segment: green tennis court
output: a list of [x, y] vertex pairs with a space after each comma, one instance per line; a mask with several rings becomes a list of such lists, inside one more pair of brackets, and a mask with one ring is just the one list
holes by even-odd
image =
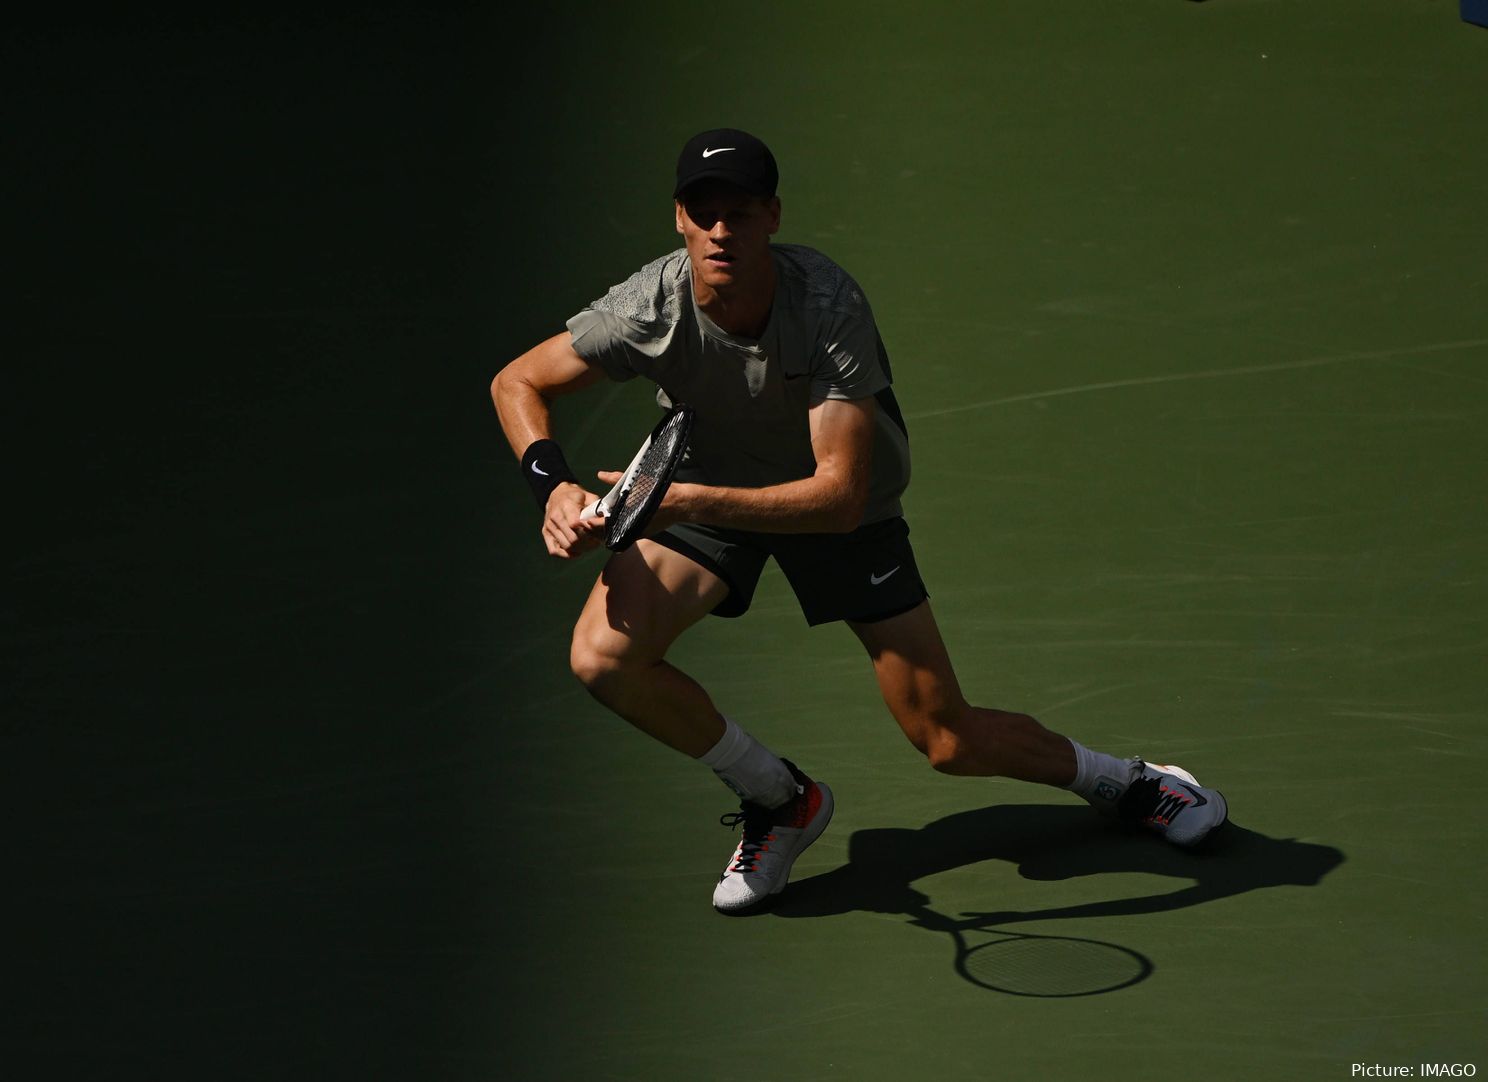
[[[1046, 3], [605, 7], [503, 16], [384, 8], [352, 18], [32, 26], [8, 45], [13, 69], [45, 88], [18, 137], [30, 197], [26, 417], [35, 435], [15, 483], [24, 514], [5, 629], [22, 901], [34, 907], [16, 1023], [58, 1077], [632, 1079], [1346, 1079], [1374, 1068], [1488, 1064], [1483, 777], [1488, 595], [1488, 35], [1444, 0], [1138, 0]], [[1230, 799], [1230, 836], [1200, 855], [1111, 831], [1067, 793], [932, 773], [884, 711], [859, 646], [842, 626], [808, 631], [783, 576], [769, 568], [745, 620], [705, 622], [672, 655], [733, 717], [834, 787], [838, 813], [771, 914], [729, 921], [707, 904], [729, 846], [727, 790], [593, 703], [567, 671], [567, 633], [599, 564], [550, 561], [485, 394], [492, 373], [636, 267], [673, 247], [668, 175], [682, 139], [719, 124], [757, 131], [780, 157], [785, 241], [820, 247], [863, 283], [888, 346], [915, 456], [906, 510], [936, 612], [972, 700], [1031, 713], [1093, 747], [1183, 764]], [[639, 380], [562, 402], [563, 445], [579, 473], [623, 465], [656, 412]]]

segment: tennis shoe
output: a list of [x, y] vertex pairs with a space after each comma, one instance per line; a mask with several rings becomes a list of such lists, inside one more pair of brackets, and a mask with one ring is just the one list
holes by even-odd
[[724, 815], [719, 822], [729, 827], [742, 826], [742, 835], [713, 893], [713, 906], [721, 913], [736, 915], [755, 910], [784, 889], [796, 859], [825, 830], [834, 810], [833, 796], [827, 785], [813, 781], [787, 760], [783, 760], [796, 782], [796, 796], [785, 804], [773, 809], [745, 800], [738, 811]]
[[1139, 758], [1132, 760], [1133, 776], [1117, 806], [1118, 815], [1124, 820], [1144, 826], [1179, 846], [1194, 847], [1227, 821], [1227, 801], [1217, 790], [1203, 787], [1192, 774], [1178, 766], [1150, 764]]

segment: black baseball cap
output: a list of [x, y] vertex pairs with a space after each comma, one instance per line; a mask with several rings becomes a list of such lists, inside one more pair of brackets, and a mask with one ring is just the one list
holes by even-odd
[[699, 180], [714, 178], [727, 181], [753, 195], [765, 198], [774, 197], [778, 181], [778, 169], [773, 155], [762, 141], [746, 132], [728, 128], [705, 131], [691, 138], [684, 146], [678, 158], [674, 198], [679, 197], [685, 188]]

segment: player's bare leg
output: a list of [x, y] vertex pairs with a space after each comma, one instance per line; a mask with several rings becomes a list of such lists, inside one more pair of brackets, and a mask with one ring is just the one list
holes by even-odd
[[884, 700], [911, 743], [926, 755], [934, 769], [951, 774], [1007, 777], [1067, 787], [1076, 777], [1076, 757], [1070, 740], [1050, 731], [1026, 714], [972, 706], [965, 700], [928, 601], [908, 612], [876, 623], [848, 623], [869, 652]]
[[1192, 775], [1177, 767], [1154, 767], [1139, 759], [1125, 761], [1091, 750], [1047, 729], [1029, 715], [972, 706], [964, 699], [928, 601], [908, 612], [877, 623], [849, 623], [870, 654], [885, 702], [906, 735], [936, 769], [949, 774], [1002, 776], [1071, 789], [1097, 807], [1138, 821], [1182, 845], [1194, 845], [1226, 820], [1227, 807], [1221, 793], [1198, 786]]
[[725, 819], [730, 826], [742, 826], [742, 834], [714, 891], [712, 904], [722, 912], [743, 913], [755, 909], [784, 888], [795, 860], [822, 832], [832, 815], [832, 794], [719, 713], [708, 694], [698, 683], [663, 659], [674, 640], [727, 596], [728, 584], [690, 559], [645, 539], [611, 559], [593, 588], [575, 629], [571, 651], [572, 670], [596, 698], [647, 734], [709, 766], [742, 800], [740, 812]]
[[639, 729], [682, 753], [699, 759], [717, 744], [725, 729], [725, 721], [704, 689], [697, 682], [665, 661], [664, 656], [677, 637], [711, 611], [727, 595], [728, 587], [720, 578], [698, 564], [652, 541], [642, 540], [609, 560], [594, 586], [573, 632], [570, 660], [575, 675], [596, 698]]

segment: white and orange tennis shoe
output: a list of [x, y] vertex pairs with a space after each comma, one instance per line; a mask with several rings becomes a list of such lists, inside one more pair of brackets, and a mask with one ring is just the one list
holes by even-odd
[[720, 821], [730, 827], [742, 825], [742, 835], [713, 893], [713, 907], [723, 914], [739, 915], [755, 910], [784, 889], [795, 861], [824, 831], [834, 811], [833, 795], [827, 785], [813, 781], [787, 760], [783, 760], [796, 782], [797, 795], [785, 804], [773, 809], [747, 801], [741, 802], [740, 811], [724, 815]]
[[1132, 779], [1117, 805], [1117, 813], [1124, 820], [1142, 825], [1181, 847], [1194, 847], [1227, 821], [1227, 802], [1219, 791], [1201, 786], [1192, 774], [1180, 767], [1172, 765], [1150, 764], [1139, 758], [1131, 760], [1133, 771]]

